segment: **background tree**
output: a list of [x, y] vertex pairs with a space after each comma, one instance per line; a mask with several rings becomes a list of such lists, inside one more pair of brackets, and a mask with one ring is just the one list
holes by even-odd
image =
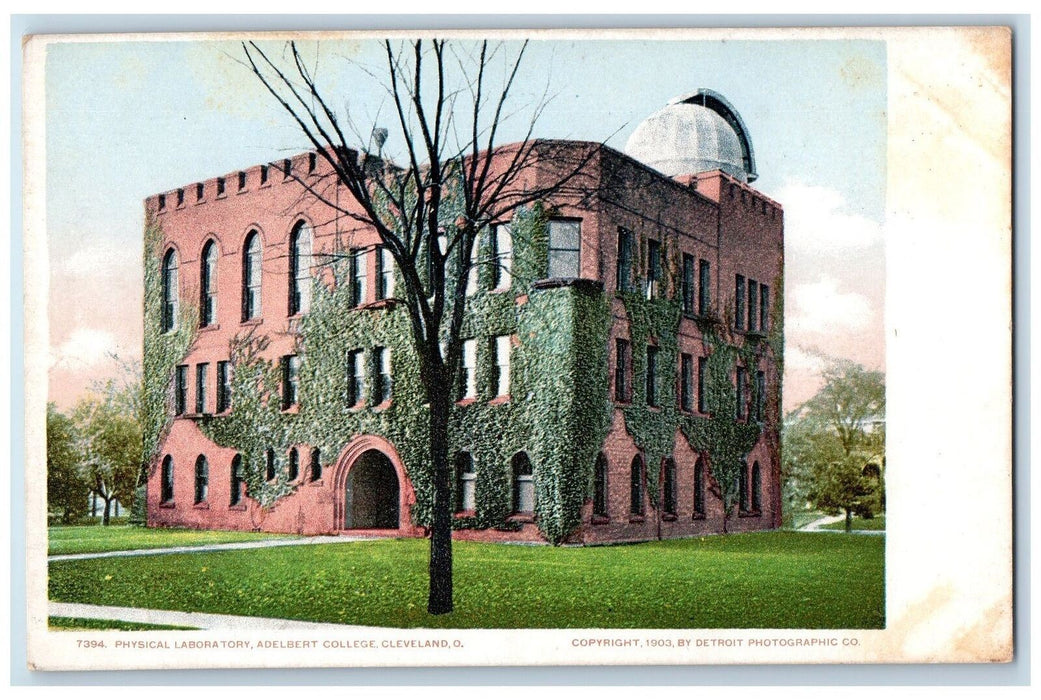
[[823, 373], [825, 383], [816, 395], [785, 418], [782, 465], [789, 505], [808, 502], [827, 513], [845, 512], [845, 530], [850, 530], [854, 514], [869, 518], [884, 508], [885, 380], [882, 372], [868, 370], [848, 360], [831, 360]]
[[118, 501], [128, 508], [132, 506], [141, 471], [142, 455], [142, 431], [138, 413], [136, 409], [138, 400], [136, 385], [119, 386], [111, 380], [100, 394], [93, 394], [82, 399], [73, 410], [73, 420], [77, 427], [80, 462], [80, 475], [91, 491], [104, 501], [103, 524], [109, 525], [112, 502]]
[[47, 403], [47, 499], [49, 512], [61, 513], [61, 522], [67, 524], [75, 522], [86, 513], [89, 493], [89, 486], [81, 475], [77, 432], [73, 420], [58, 410], [55, 404]]
[[[242, 45], [249, 68], [302, 132], [311, 146], [331, 168], [333, 181], [315, 185], [298, 179], [305, 192], [378, 234], [380, 243], [390, 252], [400, 275], [411, 331], [411, 341], [419, 358], [421, 379], [430, 408], [428, 429], [433, 485], [428, 610], [433, 615], [452, 611], [452, 494], [448, 426], [460, 369], [467, 280], [474, 264], [498, 264], [493, 260], [474, 260], [476, 241], [495, 222], [509, 219], [517, 208], [548, 198], [576, 178], [596, 150], [591, 144], [582, 158], [567, 160], [564, 148], [531, 138], [540, 107], [532, 107], [521, 140], [505, 149], [496, 150], [503, 123], [515, 112], [510, 97], [525, 52], [526, 42], [511, 54], [503, 44], [452, 44], [418, 40], [405, 44], [384, 43], [385, 73], [381, 80], [391, 106], [392, 142], [400, 141], [398, 165], [385, 156], [388, 129], [358, 130], [348, 113], [341, 119], [318, 87], [314, 70], [291, 41], [277, 63], [253, 41]], [[540, 180], [524, 177], [537, 160], [541, 164]], [[339, 186], [351, 195], [347, 204], [332, 194]], [[345, 98], [349, 110], [357, 107], [349, 93]], [[353, 135], [353, 149], [345, 133]]]

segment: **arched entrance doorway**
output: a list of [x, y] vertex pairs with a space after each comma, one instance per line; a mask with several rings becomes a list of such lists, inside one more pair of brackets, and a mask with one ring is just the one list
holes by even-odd
[[400, 486], [395, 467], [387, 456], [378, 450], [370, 449], [359, 456], [347, 475], [345, 491], [344, 529], [398, 529], [400, 525]]

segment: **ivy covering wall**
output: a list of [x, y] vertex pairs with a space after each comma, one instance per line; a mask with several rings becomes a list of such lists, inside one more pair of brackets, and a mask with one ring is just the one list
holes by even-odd
[[[535, 519], [543, 536], [559, 543], [581, 523], [581, 507], [593, 494], [593, 465], [607, 435], [614, 406], [609, 395], [607, 351], [611, 319], [609, 299], [599, 283], [531, 284], [546, 277], [549, 213], [538, 205], [519, 211], [511, 222], [514, 257], [510, 289], [491, 292], [492, 265], [479, 267], [480, 291], [470, 297], [462, 337], [477, 339], [477, 399], [454, 406], [450, 428], [451, 452], [470, 451], [477, 473], [473, 515], [456, 518], [454, 527], [513, 529], [511, 458], [525, 450], [533, 466], [536, 495]], [[236, 449], [242, 458], [241, 473], [249, 496], [267, 508], [294, 491], [298, 483], [288, 480], [288, 450], [297, 444], [319, 449], [326, 467], [360, 434], [380, 435], [395, 446], [408, 472], [417, 499], [409, 516], [415, 525], [430, 525], [433, 494], [427, 438], [428, 412], [405, 307], [393, 301], [363, 309], [353, 308], [347, 266], [341, 257], [328, 274], [314, 274], [311, 311], [299, 321], [299, 407], [283, 411], [280, 365], [265, 357], [268, 339], [249, 331], [236, 336], [231, 345], [233, 409], [229, 414], [196, 418], [201, 431], [216, 444]], [[769, 352], [780, 367], [783, 338], [780, 285], [776, 282], [770, 336], [731, 336], [727, 322], [717, 317], [698, 321], [708, 353], [706, 397], [710, 416], [682, 414], [675, 399], [680, 316], [675, 258], [663, 243], [664, 278], [654, 299], [632, 291], [621, 294], [628, 319], [633, 362], [632, 402], [622, 408], [626, 427], [645, 457], [650, 497], [657, 498], [660, 461], [671, 454], [677, 427], [697, 452], [708, 452], [713, 477], [728, 514], [737, 502], [739, 464], [761, 435], [761, 423], [734, 421], [737, 400], [732, 373], [739, 361], [753, 376], [761, 358]], [[197, 326], [197, 309], [182, 303], [177, 330], [162, 334], [161, 228], [149, 217], [145, 234], [145, 453], [153, 465], [170, 422], [169, 397], [174, 368], [188, 354]], [[392, 401], [384, 406], [348, 406], [349, 352], [364, 349], [367, 366], [366, 400], [379, 370], [373, 348], [391, 349]], [[514, 337], [509, 401], [495, 400], [495, 336]], [[645, 394], [646, 345], [652, 341], [657, 347], [656, 407], [647, 407]], [[777, 414], [781, 387], [774, 385], [766, 403]], [[275, 479], [267, 480], [267, 450], [274, 450]], [[476, 260], [491, 259], [486, 236], [479, 244]]]

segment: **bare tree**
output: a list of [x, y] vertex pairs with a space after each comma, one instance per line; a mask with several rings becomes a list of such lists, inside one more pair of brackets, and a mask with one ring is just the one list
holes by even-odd
[[[553, 159], [554, 143], [532, 139], [533, 128], [544, 103], [532, 108], [522, 140], [503, 148], [496, 144], [504, 121], [511, 115], [511, 96], [527, 45], [526, 41], [512, 56], [502, 44], [451, 45], [438, 39], [397, 45], [385, 41], [385, 87], [403, 143], [401, 164], [385, 162], [382, 149], [387, 131], [373, 130], [371, 142], [355, 127], [349, 115], [340, 118], [320, 91], [313, 71], [292, 41], [278, 61], [252, 42], [242, 44], [249, 68], [300, 129], [321, 158], [331, 167], [336, 186], [346, 189], [352, 201], [347, 204], [302, 181], [308, 193], [375, 232], [396, 263], [402, 279], [413, 344], [419, 358], [421, 378], [429, 403], [429, 448], [433, 470], [433, 507], [430, 540], [428, 613], [437, 614], [452, 612], [452, 500], [448, 426], [461, 357], [466, 288], [479, 236], [494, 223], [521, 207], [557, 194], [581, 173], [597, 149], [593, 143], [581, 154], [547, 169], [541, 165]], [[490, 75], [502, 64], [503, 80], [493, 88]], [[361, 149], [349, 148], [345, 130], [354, 136]], [[541, 177], [529, 176], [539, 164]], [[366, 152], [375, 141], [376, 154]]]

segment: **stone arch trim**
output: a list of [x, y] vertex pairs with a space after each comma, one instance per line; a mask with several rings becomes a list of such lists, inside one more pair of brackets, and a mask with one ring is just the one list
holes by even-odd
[[350, 471], [357, 463], [360, 457], [367, 452], [373, 450], [380, 452], [388, 459], [395, 471], [399, 486], [399, 534], [409, 536], [422, 536], [425, 530], [413, 524], [411, 518], [411, 507], [416, 501], [415, 492], [400, 456], [391, 442], [382, 437], [374, 435], [362, 435], [355, 438], [342, 450], [335, 463], [332, 474], [334, 522], [336, 529], [342, 530], [345, 522], [347, 477]]

